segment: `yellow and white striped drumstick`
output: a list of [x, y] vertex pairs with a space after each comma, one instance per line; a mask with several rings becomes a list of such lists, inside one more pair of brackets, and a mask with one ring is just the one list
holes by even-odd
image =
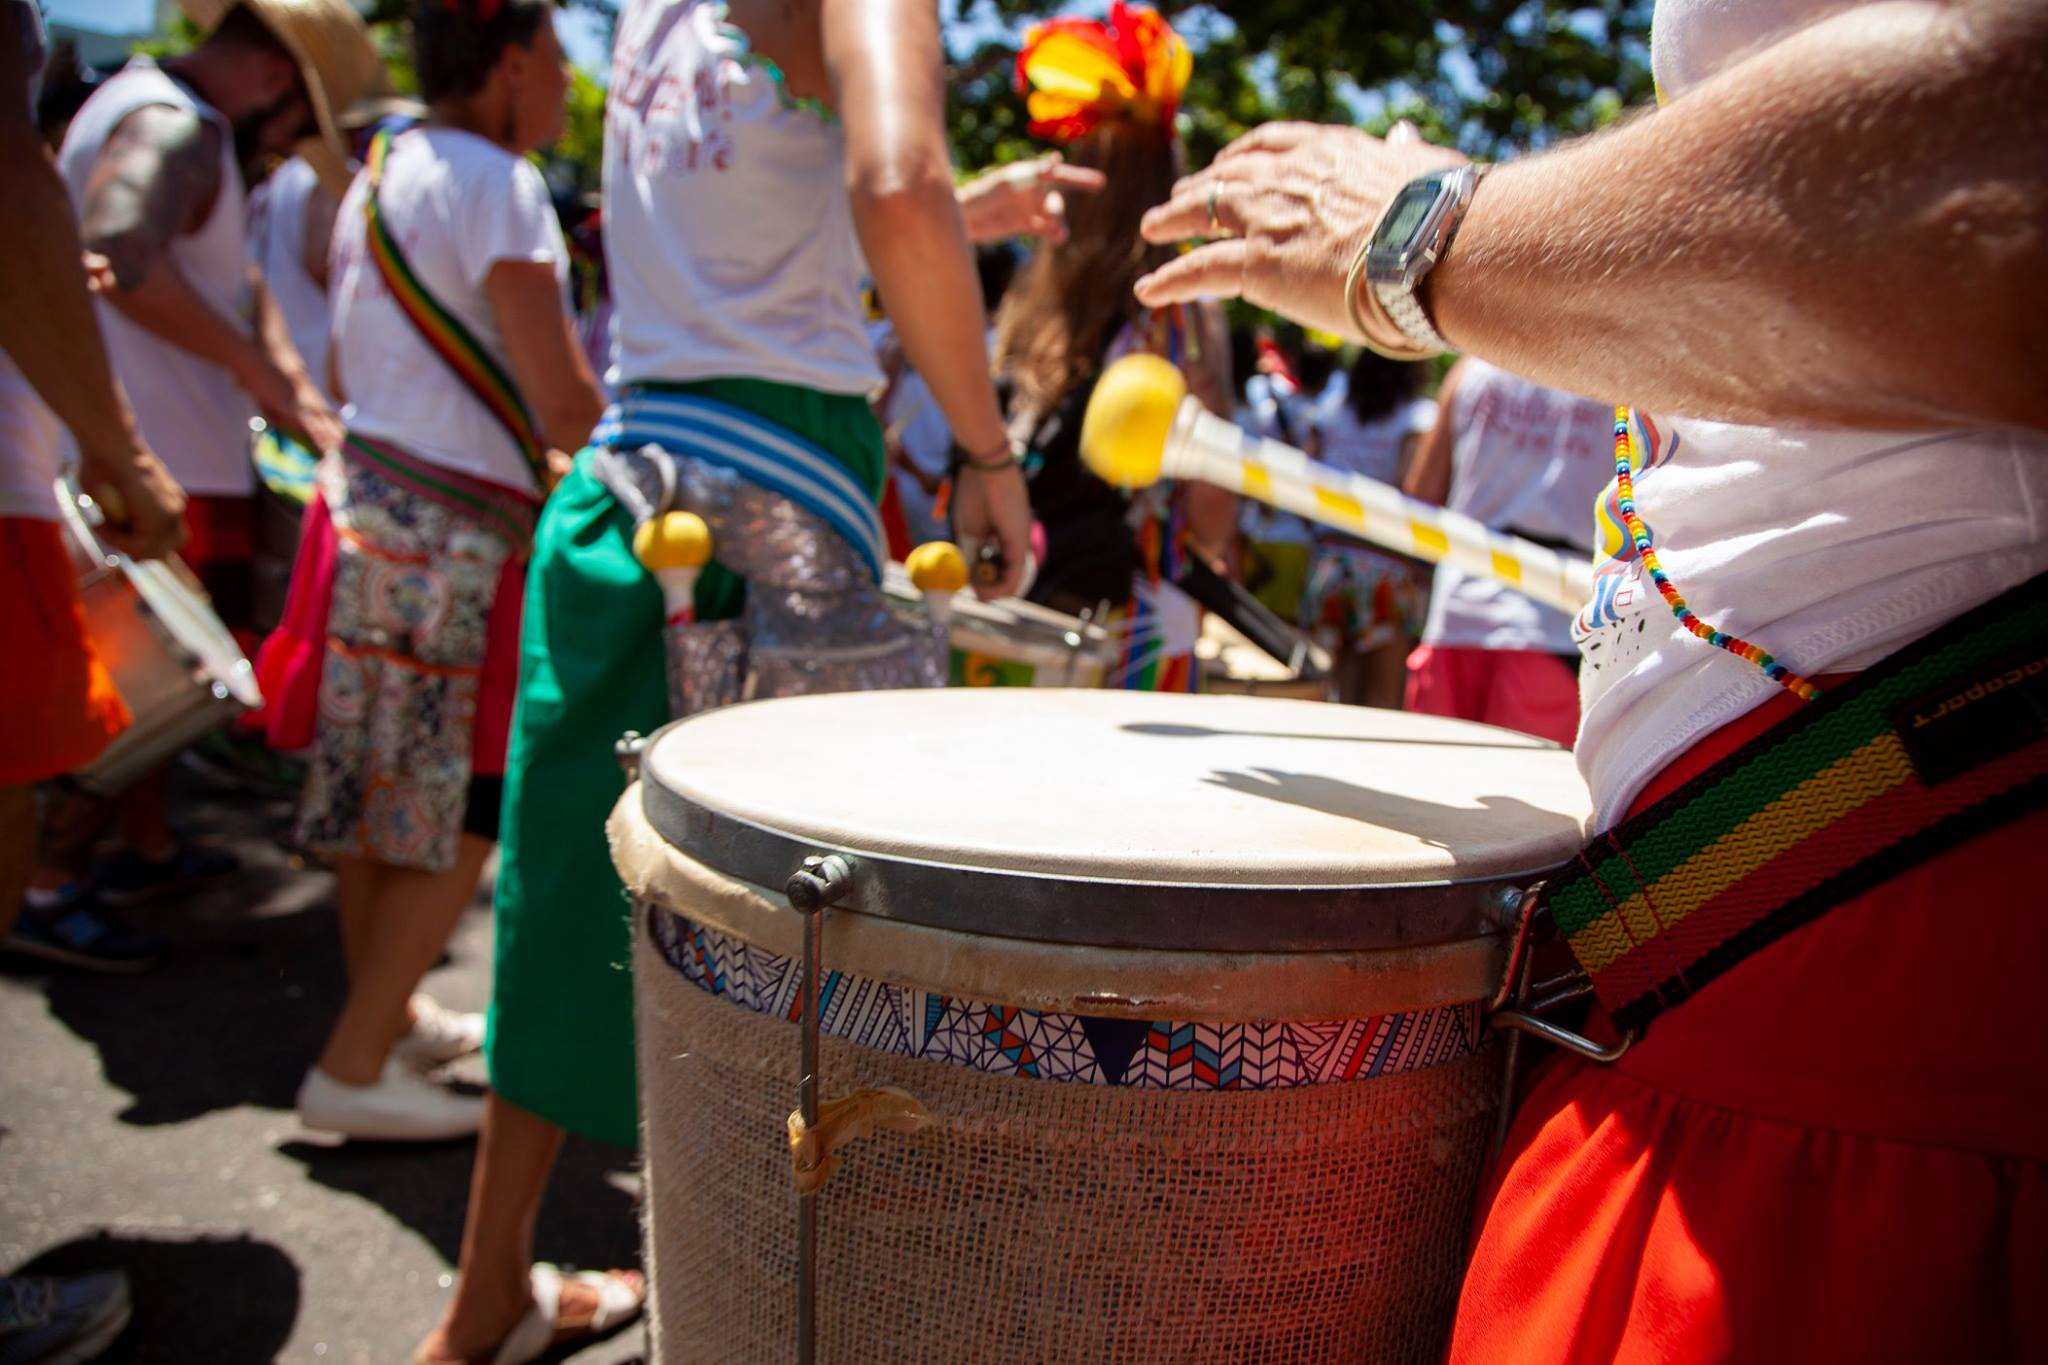
[[1100, 377], [1084, 418], [1079, 446], [1090, 469], [1107, 482], [1124, 487], [1144, 487], [1162, 478], [1197, 479], [1345, 531], [1381, 546], [1434, 563], [1442, 562], [1498, 580], [1537, 601], [1574, 613], [1592, 596], [1591, 559], [1568, 558], [1545, 546], [1490, 529], [1474, 519], [1410, 497], [1386, 483], [1322, 466], [1300, 450], [1255, 436], [1208, 412], [1187, 390], [1178, 368], [1157, 356], [1133, 355], [1113, 363]]

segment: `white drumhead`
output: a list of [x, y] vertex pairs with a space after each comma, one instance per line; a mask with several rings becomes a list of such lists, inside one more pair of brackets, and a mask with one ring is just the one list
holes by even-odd
[[1329, 887], [1465, 880], [1535, 873], [1571, 856], [1591, 806], [1570, 754], [1544, 741], [1474, 724], [1366, 708], [1276, 699], [1048, 689], [946, 689], [779, 699], [715, 711], [671, 728], [648, 750], [642, 770], [648, 782], [708, 811], [857, 853], [1020, 873], [1179, 884]]

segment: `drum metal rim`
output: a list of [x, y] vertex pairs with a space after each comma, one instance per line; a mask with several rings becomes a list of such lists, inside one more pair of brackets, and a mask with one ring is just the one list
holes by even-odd
[[[1548, 870], [1544, 866], [1472, 880], [1334, 885], [1139, 881], [977, 867], [846, 847], [725, 813], [668, 789], [648, 775], [640, 784], [643, 813], [651, 829], [667, 843], [736, 880], [780, 888], [808, 857], [838, 853], [856, 865], [855, 888], [840, 906], [851, 913], [973, 934], [1089, 947], [1225, 952], [1363, 951], [1456, 943], [1499, 931], [1512, 921], [1523, 888]], [[649, 752], [679, 723], [673, 722], [648, 739]]]
[[[1448, 943], [1372, 950], [1228, 952], [1061, 944], [961, 931], [865, 915], [828, 914], [824, 957], [834, 968], [873, 980], [1036, 1010], [1096, 1017], [1212, 1023], [1360, 1018], [1484, 1000], [1501, 975], [1506, 954], [1505, 936], [1494, 934]], [[634, 900], [656, 914], [672, 914], [788, 958], [801, 954], [802, 918], [776, 891], [717, 869], [667, 841], [653, 828], [637, 795], [629, 789], [611, 820], [614, 854]]]

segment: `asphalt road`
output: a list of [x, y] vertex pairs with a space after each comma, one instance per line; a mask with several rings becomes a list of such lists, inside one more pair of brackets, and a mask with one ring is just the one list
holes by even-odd
[[[120, 1265], [134, 1283], [135, 1319], [102, 1361], [402, 1365], [445, 1304], [462, 1228], [473, 1144], [350, 1145], [301, 1130], [293, 1114], [294, 1093], [339, 1003], [342, 988], [329, 874], [297, 866], [278, 846], [290, 806], [221, 796], [182, 782], [177, 819], [191, 832], [237, 849], [245, 869], [219, 886], [135, 912], [136, 921], [170, 941], [172, 956], [151, 974], [125, 978], [43, 970], [23, 959], [0, 955], [0, 1269], [71, 1271]], [[539, 1219], [538, 1254], [585, 1268], [638, 1265], [634, 1153], [571, 1139]], [[489, 991], [491, 928], [487, 894], [472, 905], [428, 989], [447, 1004], [480, 1009]], [[639, 1361], [645, 1338], [639, 1326], [568, 1358], [581, 1365]], [[480, 1083], [482, 1066], [469, 1058], [450, 1071]]]

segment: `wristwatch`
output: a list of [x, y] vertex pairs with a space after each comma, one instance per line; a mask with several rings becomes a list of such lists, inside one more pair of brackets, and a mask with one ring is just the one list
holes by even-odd
[[1392, 198], [1360, 255], [1364, 281], [1388, 320], [1408, 339], [1414, 351], [1401, 358], [1426, 358], [1449, 350], [1416, 296], [1420, 284], [1445, 253], [1471, 201], [1481, 171], [1466, 164], [1427, 173], [1410, 181]]

